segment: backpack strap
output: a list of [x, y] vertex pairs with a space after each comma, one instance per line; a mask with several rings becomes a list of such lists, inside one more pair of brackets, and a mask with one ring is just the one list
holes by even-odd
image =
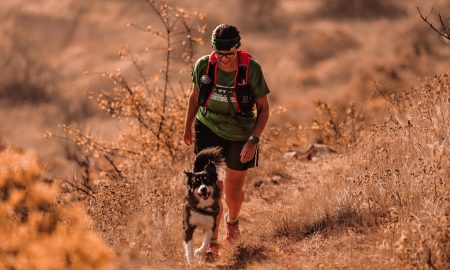
[[198, 101], [199, 105], [204, 107], [207, 108], [207, 105], [210, 98], [213, 93], [213, 89], [216, 84], [217, 74], [217, 70], [218, 66], [217, 59], [214, 52], [212, 52], [209, 57], [208, 64], [206, 71], [206, 74], [201, 77], [200, 82], [200, 89]]
[[237, 76], [236, 75], [237, 83], [236, 81], [235, 86], [245, 85], [248, 84], [248, 69], [250, 62], [251, 56], [248, 52], [244, 51], [238, 51], [238, 64], [237, 71], [238, 69]]
[[[251, 88], [248, 81], [249, 72], [248, 71], [249, 64], [252, 57], [248, 52], [241, 50], [237, 51], [237, 65], [235, 78], [234, 82], [234, 86], [235, 90], [233, 94], [236, 101], [236, 111], [241, 112], [241, 105], [242, 97], [239, 89], [247, 88]], [[216, 84], [218, 67], [218, 61], [216, 56], [214, 52], [209, 55], [208, 64], [206, 70], [206, 74], [201, 77], [200, 82], [200, 89], [198, 101], [198, 105], [208, 108], [208, 103], [213, 93], [213, 90]], [[245, 111], [251, 110], [251, 106], [249, 110], [247, 105]]]
[[248, 84], [248, 69], [251, 57], [251, 56], [247, 51], [239, 50], [237, 53], [237, 65], [235, 78], [234, 85], [235, 90], [233, 94], [236, 101], [236, 106], [237, 106], [236, 110], [238, 113], [242, 111], [241, 97], [241, 93], [238, 93], [241, 87], [249, 85]]

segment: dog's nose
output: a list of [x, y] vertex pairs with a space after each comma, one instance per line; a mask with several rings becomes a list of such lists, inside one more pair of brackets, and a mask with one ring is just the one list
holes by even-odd
[[200, 188], [200, 191], [202, 194], [206, 194], [208, 191], [208, 189], [204, 186]]

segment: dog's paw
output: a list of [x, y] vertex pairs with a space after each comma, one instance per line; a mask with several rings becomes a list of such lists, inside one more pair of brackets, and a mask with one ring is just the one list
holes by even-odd
[[200, 255], [204, 253], [205, 253], [206, 250], [199, 248], [194, 251], [194, 256]]

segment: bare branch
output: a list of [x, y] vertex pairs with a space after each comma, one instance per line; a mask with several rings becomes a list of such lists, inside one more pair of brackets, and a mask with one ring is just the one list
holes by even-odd
[[80, 186], [75, 183], [72, 182], [66, 179], [62, 179], [62, 181], [68, 184], [74, 188], [78, 191], [80, 191], [84, 193], [89, 196], [93, 195], [92, 194], [92, 191], [87, 190]]
[[450, 36], [449, 31], [445, 25], [440, 14], [438, 14], [442, 28], [444, 30], [439, 30], [428, 20], [428, 16], [423, 16], [419, 7], [417, 5], [417, 9], [422, 20], [427, 24], [437, 33], [443, 37], [449, 40], [450, 40]]
[[130, 60], [135, 68], [138, 72], [141, 79], [146, 90], [148, 95], [150, 96], [151, 94], [150, 89], [148, 85], [147, 81], [144, 74], [143, 73], [143, 69], [141, 65], [140, 66], [136, 58], [131, 51], [129, 51], [130, 59]]
[[446, 27], [440, 14], [438, 14], [440, 21], [441, 25], [443, 29], [444, 34], [448, 37], [449, 35], [448, 29]]
[[104, 155], [104, 157], [110, 164], [114, 169], [116, 173], [120, 178], [122, 181], [124, 178], [122, 171], [117, 167], [112, 159], [108, 155]]
[[194, 62], [193, 56], [194, 58], [193, 52], [194, 54], [194, 42], [193, 37], [192, 28], [189, 24], [188, 26], [187, 19], [183, 18], [183, 25], [187, 34], [188, 44], [189, 48], [188, 46], [187, 52], [189, 56], [188, 62], [191, 67], [192, 67], [194, 63], [193, 60]]
[[[144, 104], [140, 103], [136, 105], [135, 106], [136, 112], [135, 117], [141, 125], [150, 130], [150, 126], [146, 123], [144, 118], [143, 115], [145, 115], [145, 111], [148, 111]], [[135, 93], [133, 90], [128, 84], [124, 77], [121, 75], [117, 76], [114, 76], [113, 79], [116, 83], [120, 85], [130, 94], [131, 98], [135, 97]]]
[[129, 23], [128, 26], [131, 26], [139, 30], [147, 33], [151, 33], [155, 35], [156, 36], [161, 37], [165, 39], [167, 39], [167, 35], [166, 37], [162, 32], [152, 30], [150, 26], [148, 26], [145, 28], [141, 26], [137, 25], [134, 23]]
[[82, 170], [82, 185], [87, 191], [92, 192], [93, 192], [91, 185], [92, 182], [90, 176], [91, 163], [88, 155], [83, 153], [80, 146], [76, 144], [74, 144], [74, 149], [69, 148], [69, 147], [66, 143], [65, 147], [66, 157], [67, 159], [75, 162], [78, 166], [78, 168]]
[[179, 19], [179, 17], [176, 17], [176, 18], [169, 27], [168, 26], [167, 32], [170, 33], [172, 32], [176, 24]]
[[167, 29], [167, 22], [162, 16], [160, 11], [156, 6], [154, 2], [150, 0], [146, 0], [146, 2], [154, 11], [158, 17]]
[[148, 28], [145, 28], [141, 26], [137, 25], [134, 23], [129, 23], [128, 26], [131, 26], [139, 30], [146, 32], [153, 32], [152, 30], [147, 27]]

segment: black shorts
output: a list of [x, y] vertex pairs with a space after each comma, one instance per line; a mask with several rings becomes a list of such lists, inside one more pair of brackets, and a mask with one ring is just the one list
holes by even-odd
[[196, 154], [205, 148], [218, 146], [222, 148], [222, 154], [224, 157], [228, 168], [240, 171], [244, 171], [250, 168], [258, 166], [258, 148], [253, 159], [246, 163], [240, 163], [240, 154], [242, 149], [244, 145], [247, 141], [233, 141], [227, 140], [217, 135], [206, 126], [198, 120], [196, 118], [195, 125], [195, 150], [194, 150]]

